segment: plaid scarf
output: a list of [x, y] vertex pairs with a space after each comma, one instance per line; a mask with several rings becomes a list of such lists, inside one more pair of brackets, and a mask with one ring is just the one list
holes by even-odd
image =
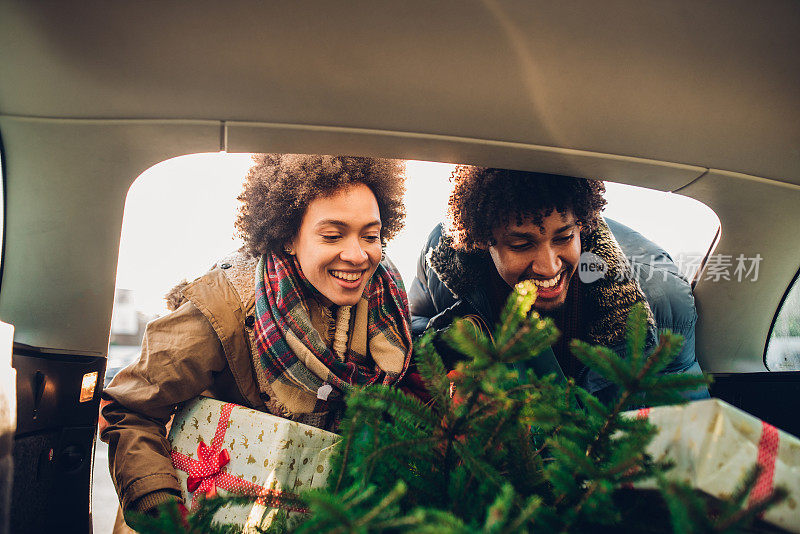
[[389, 262], [381, 262], [367, 284], [358, 303], [352, 307], [348, 347], [341, 362], [312, 324], [307, 298], [310, 294], [317, 298], [320, 294], [304, 276], [295, 258], [281, 253], [270, 253], [259, 258], [255, 281], [255, 339], [265, 377], [279, 404], [292, 414], [328, 411], [342, 400], [343, 394], [352, 387], [378, 383], [387, 385], [400, 381], [409, 366], [412, 345], [409, 324], [409, 311], [407, 299], [400, 276]]

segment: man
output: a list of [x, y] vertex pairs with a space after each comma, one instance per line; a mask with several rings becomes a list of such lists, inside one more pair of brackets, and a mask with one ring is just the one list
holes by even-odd
[[[538, 295], [534, 308], [541, 314], [552, 318], [562, 334], [551, 352], [536, 359], [538, 367], [574, 378], [576, 383], [606, 402], [618, 394], [614, 385], [580, 363], [567, 346], [572, 338], [607, 346], [624, 357], [627, 350], [625, 339], [627, 315], [637, 301], [647, 304], [649, 327], [646, 349], [648, 354], [657, 344], [657, 330], [669, 329], [684, 336], [682, 351], [664, 371], [701, 373], [694, 352], [696, 313], [691, 288], [665, 251], [630, 228], [598, 215], [605, 204], [603, 182], [536, 173], [460, 165], [453, 172], [455, 187], [449, 202], [447, 232], [440, 225], [434, 229], [420, 257], [417, 275], [409, 292], [413, 334], [418, 335], [430, 328], [445, 330], [456, 317], [465, 317], [486, 333], [491, 331], [514, 284], [529, 279], [537, 285]], [[708, 397], [705, 387], [686, 394], [691, 398]], [[453, 354], [444, 354], [446, 364], [454, 365]]]

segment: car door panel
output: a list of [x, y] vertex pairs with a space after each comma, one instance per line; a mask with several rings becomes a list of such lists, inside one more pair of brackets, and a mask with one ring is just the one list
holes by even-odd
[[[17, 376], [17, 429], [14, 445], [14, 475], [11, 499], [10, 531], [15, 533], [38, 532], [91, 532], [90, 493], [85, 490], [90, 486], [93, 448], [95, 438], [102, 378], [106, 362], [104, 357], [49, 353], [27, 346], [15, 345], [12, 360]], [[95, 379], [94, 390], [81, 401], [82, 386], [86, 375]]]

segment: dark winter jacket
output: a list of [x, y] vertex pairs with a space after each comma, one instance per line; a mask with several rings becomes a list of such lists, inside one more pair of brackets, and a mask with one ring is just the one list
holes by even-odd
[[[581, 287], [583, 295], [581, 317], [588, 342], [608, 347], [624, 357], [626, 352], [625, 323], [631, 307], [637, 302], [646, 302], [650, 315], [650, 325], [646, 347], [648, 354], [657, 342], [657, 330], [667, 329], [684, 336], [682, 351], [664, 371], [668, 373], [686, 372], [701, 373], [695, 354], [695, 326], [697, 317], [691, 288], [667, 252], [637, 232], [613, 220], [604, 220], [595, 231], [582, 236], [582, 251], [597, 254], [609, 267], [604, 278]], [[409, 292], [413, 334], [418, 335], [430, 328], [445, 330], [455, 318], [469, 315], [478, 318], [480, 326], [487, 329], [497, 321], [499, 313], [490, 294], [489, 280], [496, 275], [492, 261], [486, 252], [466, 252], [453, 250], [451, 238], [442, 235], [442, 226], [438, 225], [431, 233], [419, 259], [417, 273]], [[581, 367], [575, 377], [578, 384], [605, 401], [617, 393], [608, 381], [586, 367]], [[537, 359], [538, 370], [547, 369], [562, 372], [551, 350]], [[709, 394], [703, 389], [686, 394], [691, 398], [704, 398]], [[579, 283], [577, 272], [572, 283]]]

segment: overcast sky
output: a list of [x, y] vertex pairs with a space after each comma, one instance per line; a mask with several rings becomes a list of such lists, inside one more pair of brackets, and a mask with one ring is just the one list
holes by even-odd
[[[181, 279], [191, 280], [205, 272], [217, 259], [242, 245], [233, 228], [242, 180], [252, 162], [249, 154], [210, 153], [178, 157], [158, 164], [141, 175], [131, 187], [126, 201], [116, 286], [133, 290], [137, 309], [149, 314], [162, 314], [166, 312], [163, 295]], [[609, 204], [604, 214], [634, 228], [661, 245], [675, 257], [681, 254], [701, 254], [707, 250], [719, 223], [712, 211], [698, 202], [682, 196], [607, 182]], [[399, 268], [407, 287], [413, 278], [419, 253], [430, 230], [442, 219], [451, 185], [448, 178], [453, 165], [412, 161], [407, 163], [406, 229], [389, 244], [387, 253]]]

